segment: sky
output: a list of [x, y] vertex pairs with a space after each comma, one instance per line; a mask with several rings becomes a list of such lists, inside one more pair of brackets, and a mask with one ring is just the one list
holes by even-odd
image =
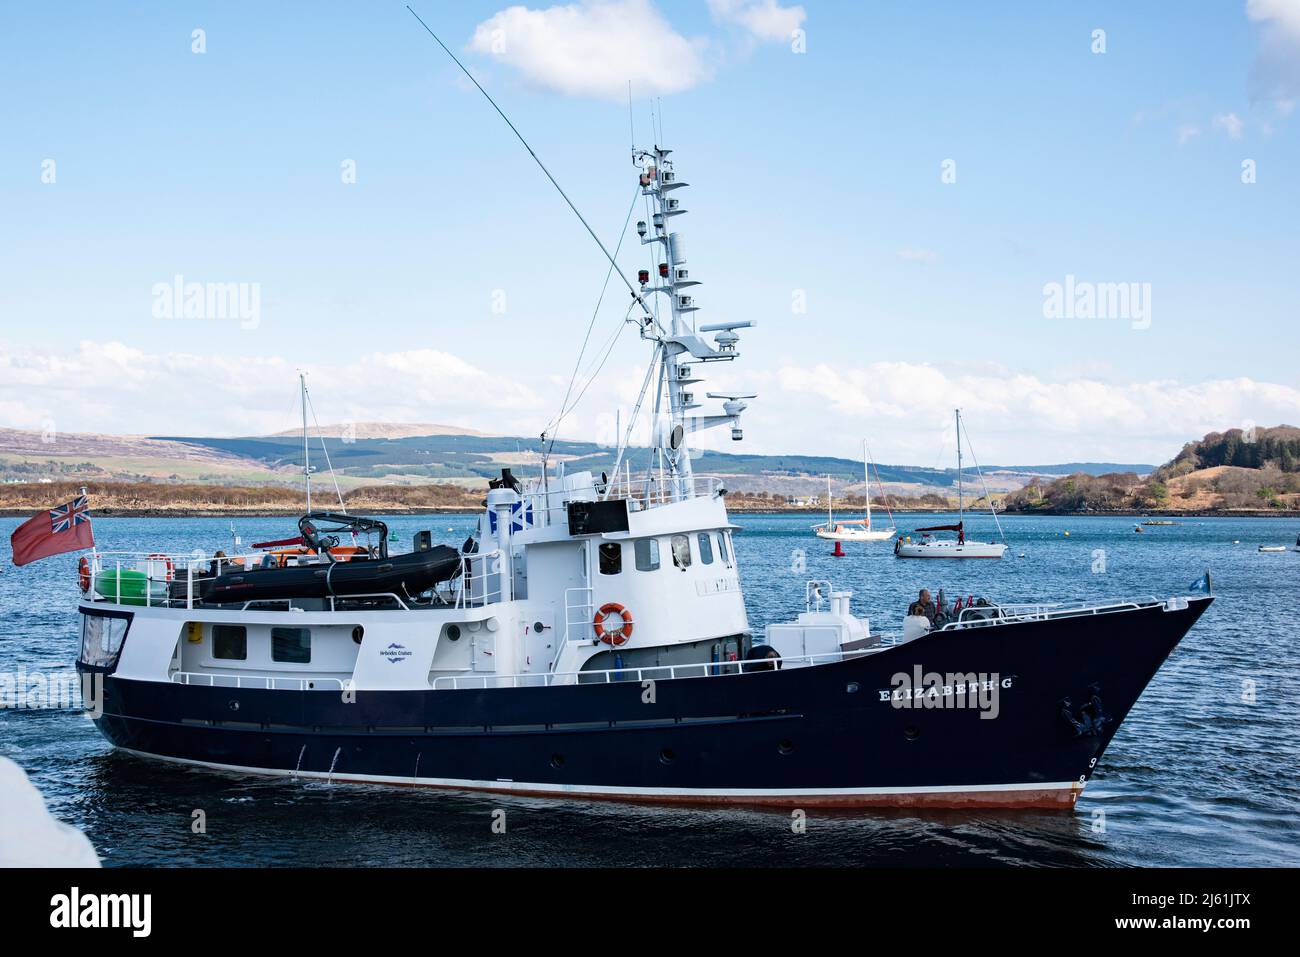
[[[878, 462], [951, 465], [951, 409], [961, 406], [980, 460], [1014, 465], [1070, 461], [1162, 462], [1206, 431], [1300, 422], [1300, 112], [1300, 1], [911, 3], [756, 0], [584, 0], [555, 6], [421, 0], [412, 4], [500, 104], [609, 248], [617, 246], [636, 186], [630, 143], [671, 146], [689, 215], [680, 218], [702, 323], [750, 318], [737, 363], [710, 370], [709, 389], [755, 391], [738, 445], [722, 429], [700, 437], [723, 451], [857, 455], [866, 437]], [[305, 369], [320, 422], [434, 422], [535, 437], [557, 412], [605, 278], [603, 255], [503, 122], [400, 3], [67, 3], [0, 7], [0, 427], [66, 432], [240, 436], [294, 427], [298, 369]], [[630, 329], [619, 337], [560, 434], [567, 439], [606, 439], [616, 409], [630, 409], [651, 351]], [[233, 318], [186, 316], [175, 282], [242, 285], [245, 310]], [[615, 279], [597, 314], [583, 368], [594, 368], [621, 325], [628, 294]], [[617, 259], [627, 276], [649, 261], [631, 229]]]

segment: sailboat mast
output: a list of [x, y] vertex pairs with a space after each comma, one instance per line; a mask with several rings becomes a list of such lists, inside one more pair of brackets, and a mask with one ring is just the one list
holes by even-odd
[[831, 477], [828, 472], [827, 479], [827, 499], [828, 517], [827, 521], [828, 527], [833, 525], [832, 503], [831, 490]]
[[960, 412], [958, 408], [955, 412], [955, 420], [957, 432], [957, 451], [958, 473], [959, 509], [959, 524], [963, 523], [964, 506], [963, 493], [962, 455], [961, 446], [961, 427]]
[[865, 438], [863, 444], [864, 486], [864, 490], [866, 526], [867, 530], [871, 530], [871, 508], [869, 486], [869, 475], [867, 445]]
[[302, 410], [302, 418], [304, 461], [303, 469], [305, 482], [306, 496], [306, 510], [310, 515], [311, 509], [311, 485], [310, 476], [311, 470], [309, 458], [309, 440], [307, 420], [307, 403], [305, 381], [305, 373], [300, 372], [300, 394]]

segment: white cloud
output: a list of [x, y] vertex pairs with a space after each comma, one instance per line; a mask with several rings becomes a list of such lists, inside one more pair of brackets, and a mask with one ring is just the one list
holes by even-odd
[[[1092, 374], [1046, 378], [993, 366], [948, 366], [918, 362], [879, 362], [863, 365], [829, 362], [810, 365], [788, 363], [768, 370], [720, 369], [710, 375], [709, 389], [758, 391], [744, 417], [745, 443], [732, 443], [725, 429], [699, 433], [694, 444], [727, 452], [836, 454], [854, 457], [865, 434], [879, 461], [941, 467], [952, 464], [951, 412], [963, 408], [982, 464], [1038, 464], [1082, 459], [1162, 463], [1190, 439], [1247, 423], [1300, 425], [1300, 388], [1240, 378], [1189, 383], [1166, 379], [1112, 384]], [[0, 426], [40, 430], [50, 423], [60, 432], [163, 435], [261, 435], [294, 428], [298, 422], [296, 367], [284, 359], [146, 352], [117, 342], [84, 342], [64, 353], [0, 346]], [[448, 352], [421, 349], [402, 352], [375, 352], [333, 366], [308, 366], [313, 403], [320, 422], [442, 423], [508, 435], [535, 436], [555, 412], [560, 393], [545, 374], [531, 382], [492, 374]], [[563, 426], [563, 439], [612, 441], [617, 405], [625, 426], [645, 369], [630, 363], [607, 371], [601, 382], [618, 385], [598, 395], [596, 388]]]
[[[865, 432], [879, 461], [947, 466], [951, 451], [951, 410], [962, 407], [983, 463], [1032, 464], [1086, 460], [1164, 462], [1187, 441], [1251, 421], [1263, 424], [1300, 424], [1300, 388], [1240, 378], [1188, 383], [1171, 380], [1119, 383], [1086, 378], [1051, 380], [1013, 371], [955, 372], [928, 363], [877, 362], [860, 368], [828, 363], [809, 366], [789, 364], [775, 371], [750, 414], [747, 431], [769, 451], [820, 451], [850, 455]], [[808, 425], [814, 421], [818, 435], [843, 439], [837, 448], [809, 448]]]
[[733, 23], [743, 27], [759, 40], [778, 42], [789, 41], [795, 30], [799, 29], [806, 18], [806, 12], [802, 6], [783, 7], [775, 0], [708, 0], [710, 11], [717, 21]]
[[897, 254], [899, 259], [908, 262], [931, 264], [936, 263], [939, 258], [938, 254], [931, 250], [919, 248], [907, 247], [899, 250]]
[[[178, 353], [150, 353], [115, 342], [82, 341], [72, 352], [55, 353], [0, 347], [0, 426], [38, 430], [50, 419], [60, 432], [90, 431], [118, 434], [177, 434], [240, 435], [272, 432], [293, 428], [297, 368], [286, 360]], [[403, 352], [375, 352], [338, 365], [307, 366], [314, 407], [322, 424], [346, 421], [431, 422], [526, 435], [548, 406], [532, 388], [514, 378], [492, 375], [449, 353], [423, 349]]]
[[1199, 135], [1201, 131], [1198, 127], [1190, 125], [1184, 125], [1178, 129], [1178, 143], [1181, 147], [1193, 138]]
[[[1260, 47], [1251, 69], [1251, 90], [1253, 98], [1293, 106], [1300, 89], [1300, 0], [1246, 0], [1247, 17], [1260, 25]], [[1284, 113], [1290, 111], [1282, 107]]]
[[518, 4], [501, 11], [477, 26], [469, 48], [516, 70], [529, 84], [569, 95], [624, 101], [631, 81], [633, 94], [640, 97], [684, 91], [709, 78], [710, 71], [703, 57], [705, 42], [679, 36], [649, 0], [585, 0], [577, 3], [534, 10]]
[[1229, 113], [1217, 115], [1213, 118], [1213, 125], [1215, 129], [1220, 129], [1226, 132], [1230, 139], [1236, 140], [1241, 138], [1242, 131], [1244, 124], [1234, 111]]
[[1300, 42], [1300, 3], [1295, 0], [1246, 0], [1247, 15], [1250, 20], [1274, 25], [1281, 32]]

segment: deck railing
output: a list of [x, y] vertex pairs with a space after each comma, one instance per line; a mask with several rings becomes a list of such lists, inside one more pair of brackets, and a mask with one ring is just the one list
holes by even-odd
[[172, 672], [169, 678], [172, 683], [209, 686], [273, 690], [344, 690], [348, 685], [350, 680], [319, 676], [304, 676], [298, 677], [266, 675], [244, 675], [226, 672], [179, 672]]
[[[88, 558], [89, 587], [84, 592], [86, 600], [132, 606], [190, 609], [201, 603], [201, 581], [232, 572], [253, 571], [266, 567], [269, 552], [252, 552], [236, 555], [117, 551], [93, 551]], [[499, 550], [461, 555], [461, 573], [438, 584], [431, 592], [438, 600], [424, 605], [416, 596], [385, 592], [362, 593], [309, 599], [323, 602], [324, 610], [334, 611], [340, 602], [371, 601], [390, 603], [402, 611], [428, 607], [472, 608], [500, 602], [502, 593], [500, 575], [508, 572]], [[252, 600], [220, 606], [230, 610], [319, 610], [304, 607], [305, 597]], [[288, 566], [317, 564], [315, 555], [290, 556]]]
[[455, 690], [558, 686], [582, 684], [603, 684], [713, 677], [756, 673], [790, 667], [798, 667], [842, 661], [877, 653], [881, 648], [863, 649], [784, 658], [691, 663], [570, 672], [546, 672], [499, 675], [488, 674], [439, 676], [431, 683], [435, 690]]

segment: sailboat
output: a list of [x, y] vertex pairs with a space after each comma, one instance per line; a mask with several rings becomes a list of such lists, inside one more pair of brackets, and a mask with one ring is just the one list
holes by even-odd
[[[975, 558], [1002, 559], [1007, 547], [1005, 543], [983, 542], [968, 542], [965, 537], [964, 523], [963, 463], [961, 441], [962, 425], [960, 410], [954, 410], [957, 432], [957, 447], [959, 510], [959, 520], [957, 524], [932, 526], [916, 529], [924, 537], [916, 542], [900, 539], [895, 542], [895, 556], [901, 558], [950, 559], [970, 559]], [[929, 536], [931, 532], [949, 531], [957, 533], [957, 539], [936, 539]], [[1001, 533], [1001, 527], [994, 508], [992, 513]]]
[[817, 537], [838, 542], [852, 542], [885, 541], [893, 537], [896, 532], [890, 512], [890, 525], [886, 528], [873, 528], [869, 484], [869, 457], [865, 440], [863, 446], [865, 518], [853, 520], [836, 520], [833, 515], [831, 485], [831, 478], [827, 475], [827, 502], [828, 516], [826, 522], [812, 527]]

